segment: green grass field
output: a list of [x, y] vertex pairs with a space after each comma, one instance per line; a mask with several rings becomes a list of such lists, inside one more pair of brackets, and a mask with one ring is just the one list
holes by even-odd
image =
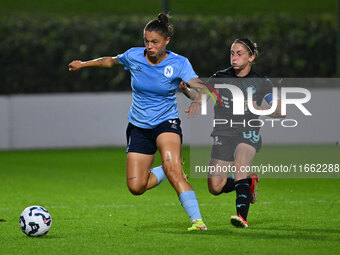
[[[215, 0], [211, 1], [207, 0], [168, 0], [170, 3], [170, 8], [172, 15], [233, 15], [271, 14], [274, 15], [281, 13], [288, 13], [293, 15], [316, 14], [329, 14], [336, 15], [337, 1], [331, 0], [323, 0], [322, 2], [314, 0], [310, 1], [300, 0], [281, 0], [277, 1], [263, 0], [245, 0], [241, 1], [233, 0]], [[133, 14], [142, 15], [155, 15], [162, 10], [162, 0], [131, 0], [127, 1], [121, 0], [98, 0], [94, 1], [80, 0], [71, 0], [73, 1], [61, 0], [56, 1], [50, 0], [39, 1], [37, 0], [16, 0], [14, 1], [0, 1], [0, 13], [19, 13], [24, 12], [46, 14], [81, 15], [87, 15], [91, 14], [98, 15], [129, 15]]]
[[[248, 221], [249, 229], [237, 229], [230, 225], [229, 219], [235, 212], [235, 193], [214, 197], [208, 193], [205, 179], [190, 179], [199, 200], [202, 215], [209, 228], [207, 232], [192, 233], [186, 231], [190, 223], [175, 193], [167, 182], [141, 196], [135, 197], [129, 193], [125, 183], [125, 151], [120, 149], [45, 150], [37, 151], [0, 151], [0, 218], [7, 220], [0, 223], [0, 254], [338, 254], [340, 249], [340, 198], [339, 191], [340, 179], [276, 179], [260, 179], [258, 202], [251, 206]], [[39, 238], [31, 238], [24, 235], [19, 228], [18, 220], [23, 208], [35, 204], [43, 206], [51, 213], [53, 220], [52, 228], [46, 236]], [[281, 153], [281, 163], [294, 161], [299, 157], [303, 160], [317, 158], [318, 146], [302, 147], [272, 147], [266, 146], [258, 155], [255, 161], [270, 160], [274, 154]], [[323, 162], [334, 162], [339, 159], [339, 147], [331, 146], [323, 146], [322, 150], [332, 151], [322, 155]], [[187, 147], [183, 153], [187, 159], [191, 153]], [[273, 160], [279, 160], [279, 154]], [[157, 157], [156, 165], [160, 163]]]

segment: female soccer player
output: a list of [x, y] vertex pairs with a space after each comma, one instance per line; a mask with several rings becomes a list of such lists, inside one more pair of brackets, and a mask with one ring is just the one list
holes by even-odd
[[[250, 203], [255, 203], [257, 196], [257, 191], [258, 175], [254, 173], [247, 176], [245, 169], [250, 166], [256, 153], [261, 147], [261, 137], [259, 133], [259, 126], [256, 122], [259, 116], [252, 113], [246, 107], [244, 115], [233, 115], [233, 96], [230, 90], [226, 89], [217, 89], [219, 95], [222, 101], [222, 105], [217, 104], [214, 110], [215, 114], [214, 119], [219, 119], [228, 120], [230, 124], [216, 125], [215, 126], [211, 135], [214, 139], [214, 143], [211, 154], [210, 165], [216, 170], [219, 165], [223, 169], [229, 169], [232, 165], [235, 170], [234, 177], [227, 177], [225, 173], [213, 172], [209, 172], [208, 187], [211, 194], [218, 195], [236, 190], [236, 206], [237, 216], [231, 216], [231, 222], [234, 226], [248, 228], [247, 217]], [[269, 107], [260, 107], [263, 99], [267, 101], [268, 105], [272, 103], [272, 83], [252, 70], [252, 65], [255, 59], [258, 55], [257, 45], [248, 39], [236, 39], [231, 46], [230, 57], [231, 67], [217, 72], [208, 81], [209, 84], [231, 84], [240, 88], [247, 99], [247, 88], [251, 87], [253, 94], [253, 105], [256, 110], [267, 110]], [[268, 116], [276, 118], [285, 117], [281, 115], [280, 99], [278, 101], [278, 106], [274, 113]], [[189, 97], [189, 93], [194, 94], [185, 84], [181, 83], [180, 90]], [[252, 120], [250, 125], [247, 124], [249, 120]], [[191, 111], [190, 106], [187, 112]]]
[[[131, 48], [124, 53], [113, 57], [104, 57], [84, 62], [77, 60], [69, 63], [69, 70], [74, 71], [86, 67], [99, 67], [110, 68], [116, 65], [123, 65], [125, 69], [131, 72], [131, 85], [133, 93], [133, 100], [128, 116], [129, 122], [126, 133], [127, 137], [127, 185], [131, 193], [135, 195], [140, 195], [159, 184], [167, 178], [177, 193], [182, 205], [192, 222], [192, 226], [187, 230], [207, 230], [207, 226], [203, 223], [195, 193], [190, 185], [185, 179], [182, 172], [182, 158], [181, 151], [182, 133], [178, 116], [176, 97], [179, 85], [182, 80], [194, 86], [201, 86], [196, 82], [200, 82], [187, 58], [172, 52], [166, 49], [172, 34], [172, 27], [168, 21], [168, 16], [164, 14], [159, 14], [158, 18], [147, 23], [144, 29], [144, 47]], [[151, 169], [157, 148], [161, 154], [162, 165]]]

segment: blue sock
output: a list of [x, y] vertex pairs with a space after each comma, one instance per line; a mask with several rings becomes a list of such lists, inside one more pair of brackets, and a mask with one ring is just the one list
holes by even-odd
[[156, 177], [158, 184], [156, 185], [158, 185], [162, 182], [167, 179], [167, 178], [166, 174], [165, 174], [162, 166], [157, 166], [159, 167], [156, 167], [150, 170], [151, 174], [152, 172]]
[[186, 191], [182, 193], [179, 195], [179, 199], [183, 207], [190, 218], [191, 220], [202, 219], [199, 208], [197, 199], [194, 191], [192, 190], [190, 191]]

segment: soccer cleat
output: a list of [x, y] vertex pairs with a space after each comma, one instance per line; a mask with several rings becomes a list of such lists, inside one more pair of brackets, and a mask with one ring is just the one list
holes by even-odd
[[247, 220], [246, 222], [241, 215], [237, 215], [239, 216], [231, 216], [230, 221], [232, 225], [238, 228], [248, 228]]
[[193, 220], [192, 223], [193, 223], [192, 227], [188, 228], [188, 231], [199, 231], [199, 230], [203, 231], [208, 230], [207, 227], [202, 220], [203, 219], [196, 219], [198, 220]]
[[253, 204], [256, 202], [257, 198], [257, 186], [259, 179], [259, 178], [258, 174], [254, 173], [253, 173], [248, 176], [248, 177], [252, 179], [252, 184], [250, 186], [250, 190], [251, 198], [250, 203]]

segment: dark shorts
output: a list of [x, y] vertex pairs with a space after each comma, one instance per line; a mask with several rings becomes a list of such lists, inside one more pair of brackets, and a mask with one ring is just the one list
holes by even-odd
[[234, 136], [213, 136], [214, 140], [214, 142], [211, 153], [211, 158], [212, 158], [225, 161], [234, 161], [235, 157], [236, 147], [237, 149], [238, 144], [243, 143], [247, 144], [255, 148], [255, 149], [257, 153], [260, 149], [262, 145], [262, 140], [260, 135], [252, 132], [256, 132], [254, 131], [248, 131], [250, 132], [245, 132], [244, 131], [242, 135]]
[[159, 135], [166, 132], [177, 133], [180, 137], [182, 143], [182, 130], [180, 126], [181, 121], [178, 119], [174, 119], [172, 120], [168, 120], [163, 122], [156, 127], [152, 129], [145, 129], [137, 127], [130, 123], [128, 124], [126, 132], [127, 142], [127, 148], [126, 152], [135, 152], [144, 154], [153, 155], [157, 151], [156, 140]]

